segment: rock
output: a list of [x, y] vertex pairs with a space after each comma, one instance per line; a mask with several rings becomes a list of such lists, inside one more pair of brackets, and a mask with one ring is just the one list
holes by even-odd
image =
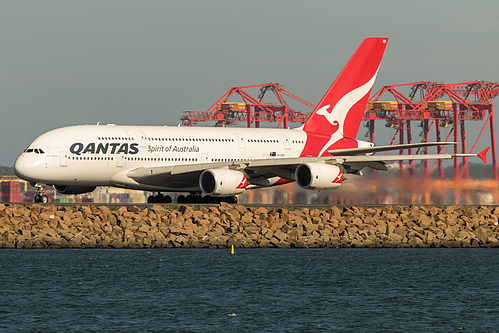
[[253, 219], [253, 214], [249, 213], [245, 213], [241, 218], [240, 221], [243, 223], [249, 224], [252, 223], [254, 218]]
[[254, 215], [258, 215], [266, 217], [268, 215], [269, 211], [264, 207], [260, 207], [258, 208], [254, 211]]
[[165, 215], [166, 213], [166, 209], [161, 206], [157, 204], [153, 204], [152, 208], [151, 206], [151, 211], [155, 213], [156, 215], [160, 216], [160, 217]]
[[219, 210], [220, 212], [229, 211], [233, 210], [234, 207], [231, 205], [225, 202], [221, 202], [219, 206]]
[[393, 234], [394, 231], [396, 227], [397, 226], [393, 223], [387, 223], [386, 228], [385, 234], [388, 235]]
[[249, 234], [247, 235], [255, 234], [259, 234], [261, 230], [262, 229], [256, 226], [248, 226], [244, 228], [244, 232], [245, 231]]
[[128, 212], [130, 212], [136, 214], [142, 211], [141, 210], [139, 207], [138, 207], [134, 205], [128, 207]]
[[138, 231], [142, 232], [147, 234], [149, 232], [150, 228], [148, 225], [141, 225], [138, 229]]
[[474, 234], [479, 241], [483, 244], [485, 244], [486, 243], [489, 236], [487, 230], [483, 227], [478, 227], [474, 232]]
[[287, 234], [279, 230], [278, 230], [274, 233], [273, 237], [280, 241], [285, 241], [287, 238]]

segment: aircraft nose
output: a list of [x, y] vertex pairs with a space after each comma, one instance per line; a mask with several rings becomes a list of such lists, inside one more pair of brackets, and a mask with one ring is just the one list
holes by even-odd
[[34, 180], [32, 176], [34, 166], [31, 160], [26, 157], [24, 153], [23, 155], [19, 156], [14, 165], [14, 171], [17, 176], [18, 177], [25, 180], [29, 181], [33, 181]]

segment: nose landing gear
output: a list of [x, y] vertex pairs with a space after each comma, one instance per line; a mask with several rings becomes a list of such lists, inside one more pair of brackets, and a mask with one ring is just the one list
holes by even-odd
[[45, 186], [41, 185], [35, 184], [35, 186], [37, 189], [37, 193], [34, 197], [34, 202], [37, 203], [48, 203], [48, 198], [45, 193]]

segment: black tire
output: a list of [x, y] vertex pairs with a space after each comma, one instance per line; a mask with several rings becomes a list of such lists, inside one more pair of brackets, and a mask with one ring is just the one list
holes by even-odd
[[199, 195], [194, 195], [192, 199], [193, 199], [192, 202], [193, 203], [202, 203], [203, 198]]
[[48, 197], [45, 195], [41, 195], [39, 201], [40, 199], [40, 202], [45, 204], [49, 202]]

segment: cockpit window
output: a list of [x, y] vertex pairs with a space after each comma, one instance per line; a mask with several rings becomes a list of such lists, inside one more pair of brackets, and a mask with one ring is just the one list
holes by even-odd
[[38, 148], [32, 149], [34, 148], [30, 148], [25, 150], [25, 153], [33, 153], [33, 152], [37, 154], [45, 154], [45, 153], [42, 149]]

